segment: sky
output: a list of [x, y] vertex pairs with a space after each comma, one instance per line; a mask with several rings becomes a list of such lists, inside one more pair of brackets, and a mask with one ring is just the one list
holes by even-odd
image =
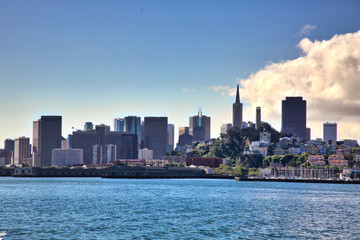
[[236, 84], [240, 84], [241, 100], [244, 104], [244, 120], [254, 122], [256, 105], [262, 107], [262, 120], [268, 122], [279, 131], [281, 127], [281, 101], [287, 96], [303, 96], [307, 103], [307, 124], [311, 129], [313, 138], [322, 137], [322, 123], [329, 121], [338, 123], [338, 139], [352, 138], [360, 140], [360, 16], [360, 1], [159, 1], [91, 1], [85, 0], [39, 1], [1, 0], [0, 5], [0, 92], [1, 111], [0, 124], [0, 148], [4, 139], [25, 136], [32, 138], [32, 121], [44, 115], [63, 115], [62, 133], [65, 137], [75, 129], [82, 129], [86, 121], [113, 126], [113, 118], [131, 115], [144, 116], [167, 116], [169, 123], [175, 124], [176, 140], [179, 127], [189, 125], [189, 116], [196, 115], [200, 107], [204, 115], [211, 116], [211, 137], [219, 137], [221, 124], [232, 122], [232, 104], [235, 99]]

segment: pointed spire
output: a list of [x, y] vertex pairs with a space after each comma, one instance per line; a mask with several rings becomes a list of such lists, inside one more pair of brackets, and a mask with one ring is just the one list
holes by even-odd
[[240, 99], [239, 88], [239, 84], [237, 84], [237, 88], [236, 97], [236, 102], [234, 103], [240, 103]]

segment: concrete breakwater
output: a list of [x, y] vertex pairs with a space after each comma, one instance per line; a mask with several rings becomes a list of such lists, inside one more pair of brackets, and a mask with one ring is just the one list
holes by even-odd
[[304, 183], [323, 183], [342, 184], [360, 184], [360, 181], [358, 180], [351, 180], [347, 181], [343, 180], [338, 180], [330, 179], [332, 180], [322, 179], [292, 179], [272, 178], [247, 178], [235, 177], [235, 180], [240, 181], [252, 181], [271, 182], [285, 182]]
[[133, 166], [111, 166], [109, 167], [94, 167], [90, 168], [78, 167], [64, 167], [60, 168], [54, 167], [43, 167], [45, 168], [37, 167], [11, 168], [0, 168], [0, 176], [27, 177], [92, 177], [115, 178], [199, 178], [204, 176], [205, 174], [204, 170], [197, 168], [173, 167], [155, 167]]

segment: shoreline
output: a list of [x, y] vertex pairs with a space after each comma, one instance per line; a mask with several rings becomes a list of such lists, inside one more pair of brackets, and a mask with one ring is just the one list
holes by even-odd
[[149, 176], [139, 176], [135, 177], [127, 176], [39, 176], [31, 175], [33, 176], [27, 175], [17, 175], [15, 176], [0, 176], [1, 177], [27, 178], [92, 178], [115, 179], [222, 179], [235, 180], [241, 182], [278, 182], [301, 183], [314, 183], [337, 184], [360, 184], [360, 180], [352, 180], [348, 181], [342, 180], [308, 179], [266, 179], [245, 178], [229, 176], [223, 176], [209, 175], [189, 177], [189, 176], [170, 177], [162, 176], [155, 177]]

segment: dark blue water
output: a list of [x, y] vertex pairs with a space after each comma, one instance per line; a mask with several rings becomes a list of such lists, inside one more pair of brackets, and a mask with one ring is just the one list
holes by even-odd
[[151, 179], [147, 180], [84, 178], [0, 178], [0, 239], [150, 239], [360, 239], [360, 185], [354, 185], [253, 182], [239, 182], [232, 180], [192, 179]]

